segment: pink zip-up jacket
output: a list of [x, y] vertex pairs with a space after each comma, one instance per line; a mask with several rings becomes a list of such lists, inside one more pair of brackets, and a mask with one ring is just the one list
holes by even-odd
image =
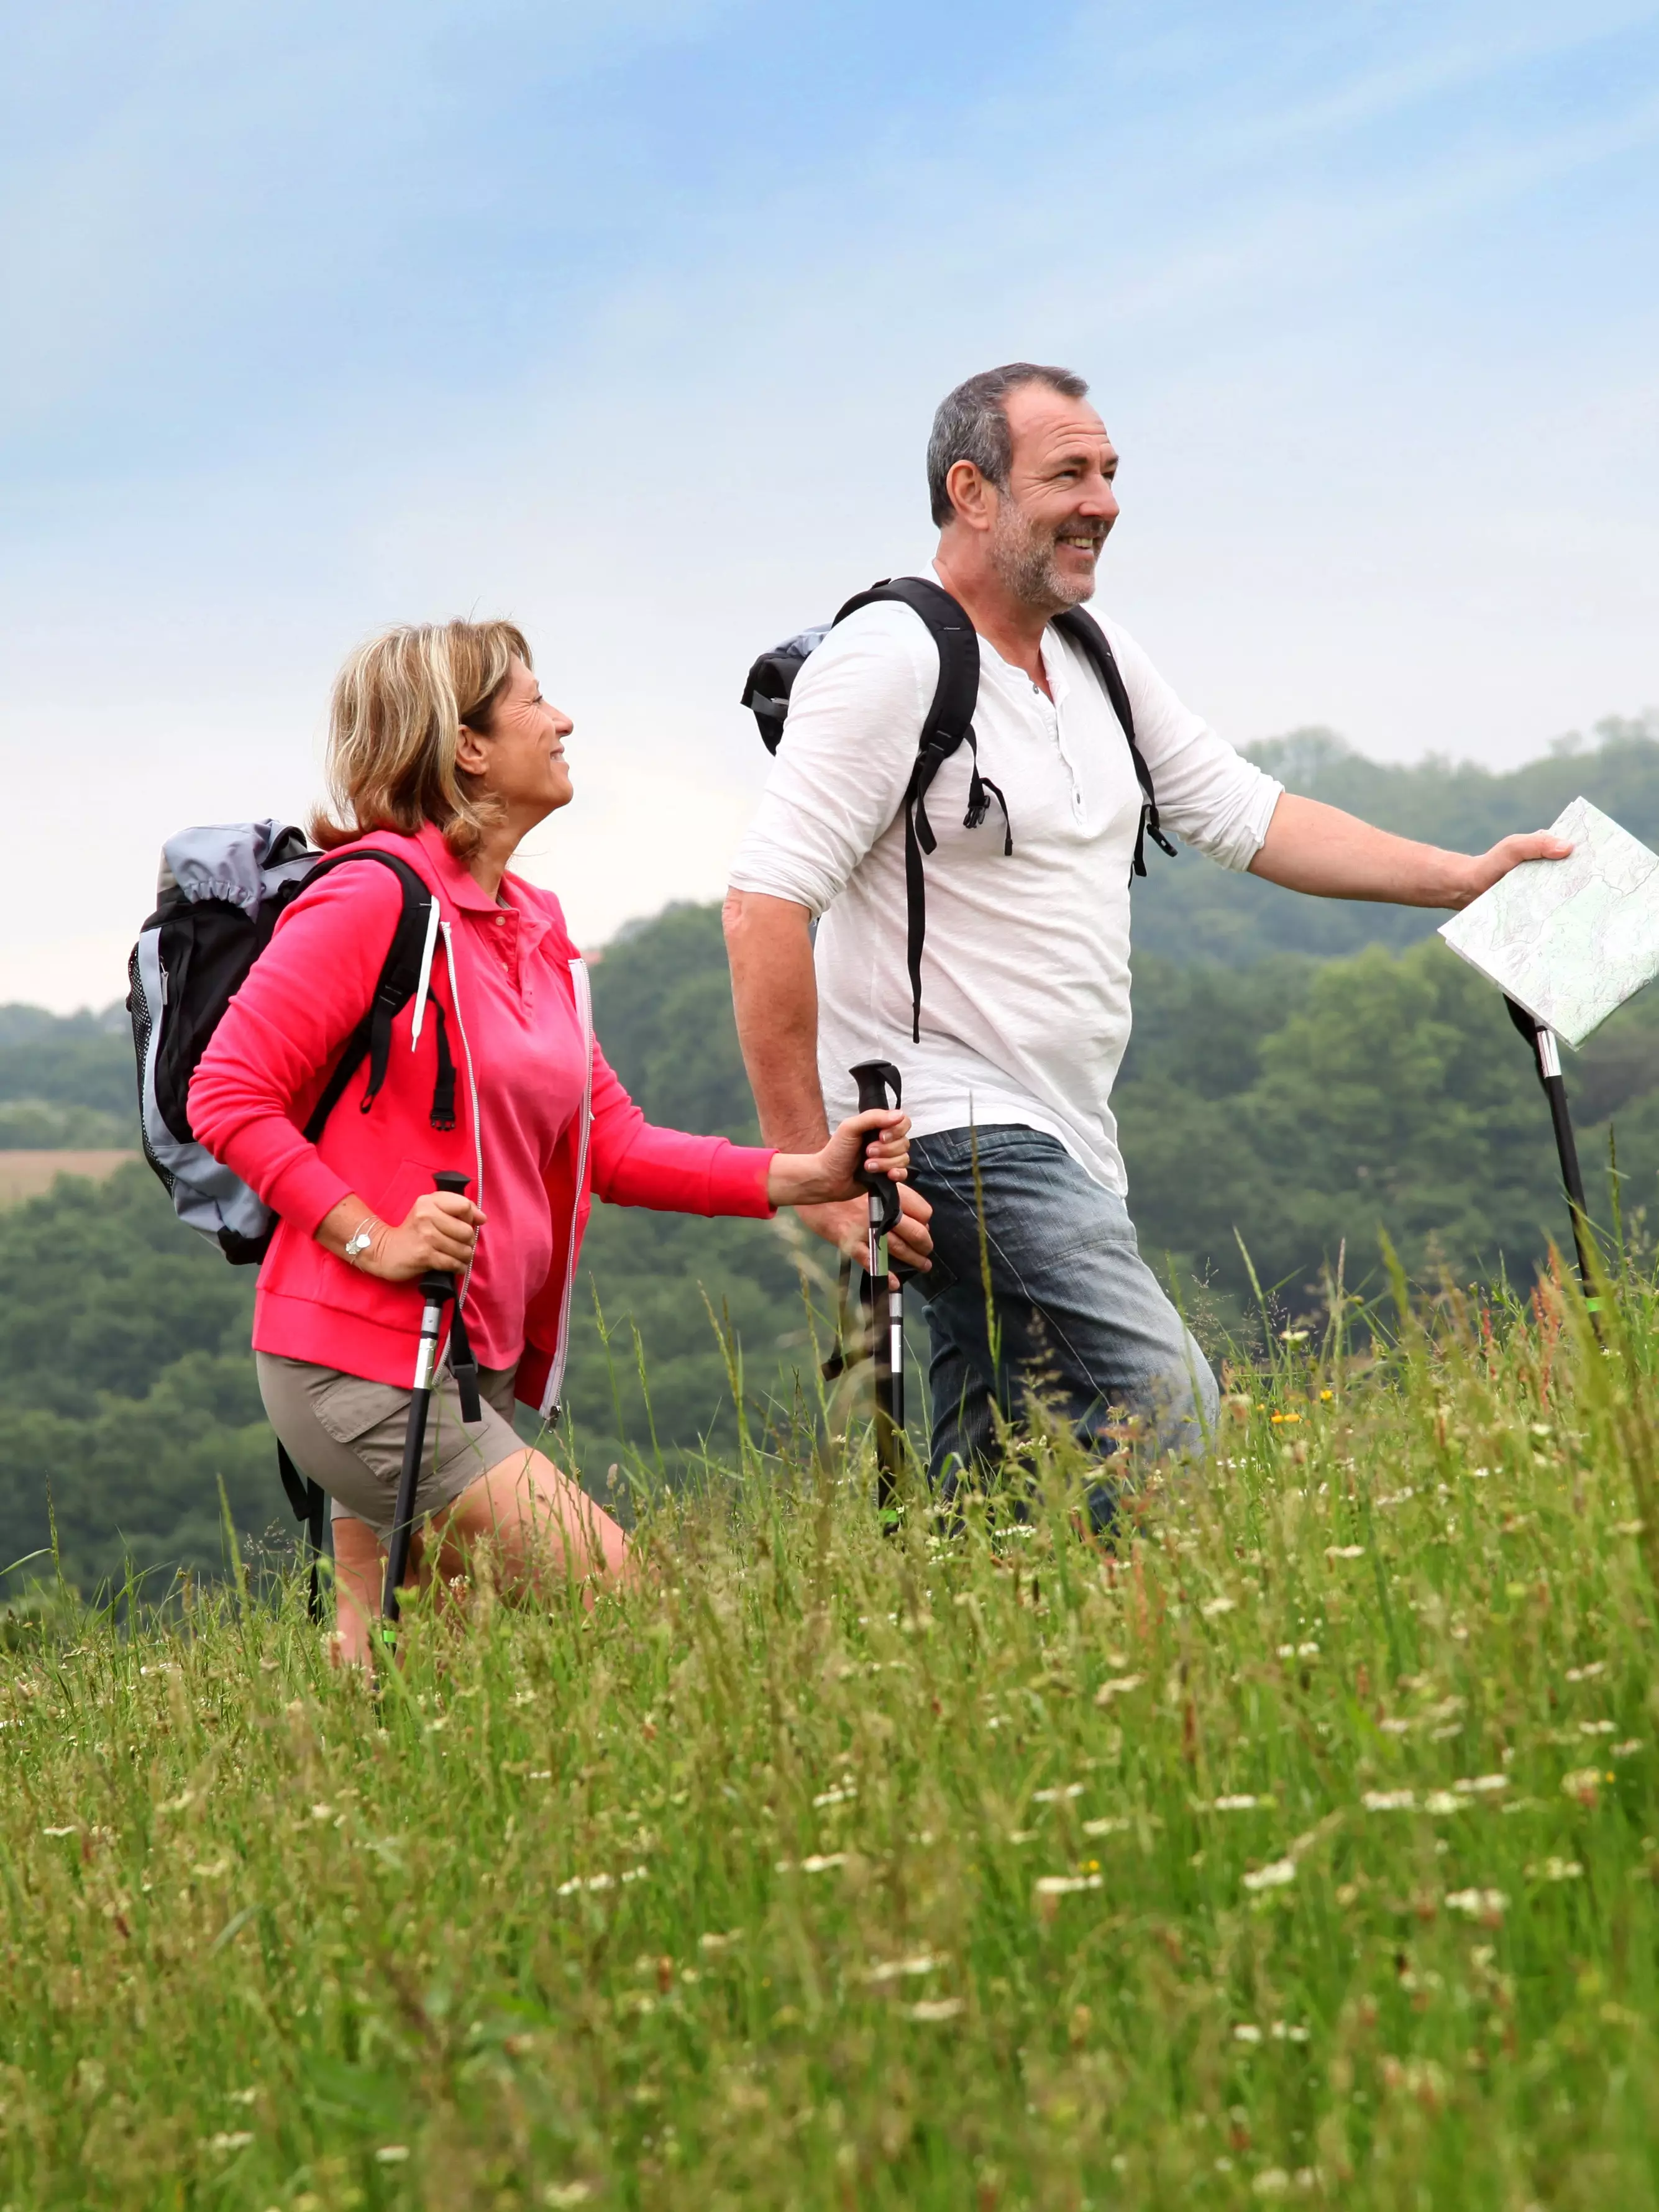
[[[401, 892], [391, 872], [380, 866], [339, 869], [292, 904], [223, 1016], [195, 1073], [188, 1098], [192, 1133], [280, 1217], [257, 1282], [254, 1348], [390, 1383], [407, 1384], [414, 1373], [422, 1302], [418, 1286], [368, 1277], [317, 1243], [314, 1231], [337, 1204], [354, 1192], [384, 1221], [398, 1224], [439, 1169], [466, 1174], [494, 1239], [513, 1233], [485, 1183], [480, 1102], [487, 1124], [492, 1054], [522, 1048], [522, 1036], [495, 1035], [477, 963], [493, 956], [482, 933], [501, 913], [430, 824], [414, 837], [378, 832], [360, 841], [407, 860], [436, 894], [439, 933], [424, 989], [395, 1017], [386, 1080], [368, 1113], [360, 1110], [369, 1070], [355, 1074], [314, 1146], [302, 1129], [343, 1044], [368, 1008], [400, 910]], [[550, 1212], [552, 1259], [544, 1284], [530, 1297], [515, 1386], [517, 1398], [550, 1415], [562, 1384], [575, 1267], [594, 1192], [609, 1202], [696, 1214], [767, 1217], [770, 1151], [650, 1126], [607, 1064], [593, 1036], [586, 969], [569, 941], [556, 898], [514, 876], [506, 880], [512, 903], [546, 924], [532, 951], [540, 990], [561, 992], [584, 1041], [580, 1107], [556, 1147], [538, 1197]], [[427, 997], [441, 1004], [457, 1069], [455, 1127], [447, 1133], [431, 1127], [438, 1027]]]

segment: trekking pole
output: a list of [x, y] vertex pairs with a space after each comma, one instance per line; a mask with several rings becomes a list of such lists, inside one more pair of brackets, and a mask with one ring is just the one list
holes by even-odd
[[[424, 1304], [383, 1594], [382, 1619], [388, 1626], [398, 1620], [398, 1591], [408, 1569], [417, 1488], [445, 1304], [457, 1297], [456, 1278], [434, 1267], [418, 1278]], [[462, 1420], [474, 1423], [480, 1418], [476, 1364], [471, 1358], [457, 1302], [452, 1328], [452, 1364], [460, 1392]], [[464, 1196], [471, 1177], [453, 1171], [437, 1171], [434, 1179], [439, 1191]]]
[[1587, 1307], [1600, 1337], [1599, 1310], [1601, 1302], [1595, 1291], [1586, 1200], [1555, 1032], [1506, 995], [1505, 1004], [1513, 1024], [1532, 1048], [1535, 1069], [1549, 1103], [1562, 1181], [1570, 1206], [1577, 1268]]
[[[887, 1238], [902, 1217], [898, 1186], [885, 1176], [872, 1176], [860, 1167], [858, 1178], [869, 1190], [866, 1272], [871, 1310], [875, 1405], [875, 1432], [878, 1468], [878, 1504], [884, 1514], [893, 1508], [904, 1452], [902, 1288], [891, 1269]], [[902, 1104], [902, 1079], [896, 1067], [886, 1061], [867, 1061], [850, 1070], [857, 1085], [859, 1112], [888, 1106]], [[886, 1328], [882, 1326], [881, 1301], [884, 1289]]]

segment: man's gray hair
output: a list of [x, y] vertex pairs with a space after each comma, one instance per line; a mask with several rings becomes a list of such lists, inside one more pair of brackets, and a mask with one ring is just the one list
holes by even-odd
[[1083, 399], [1090, 388], [1084, 378], [1063, 368], [1017, 362], [971, 376], [956, 387], [939, 405], [934, 418], [927, 449], [927, 471], [933, 520], [941, 526], [951, 520], [954, 511], [947, 487], [948, 471], [958, 461], [970, 461], [994, 488], [1006, 489], [1012, 459], [1012, 438], [1005, 407], [1008, 393], [1027, 384], [1040, 383], [1071, 399]]

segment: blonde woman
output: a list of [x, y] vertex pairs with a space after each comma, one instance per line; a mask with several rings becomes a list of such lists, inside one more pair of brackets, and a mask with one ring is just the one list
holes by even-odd
[[[434, 893], [439, 924], [428, 977], [396, 1018], [384, 1086], [367, 1100], [368, 1070], [355, 1075], [314, 1145], [303, 1130], [343, 1046], [368, 1010], [401, 908], [400, 886], [385, 866], [335, 868], [295, 899], [221, 1022], [190, 1089], [193, 1132], [280, 1217], [258, 1281], [253, 1337], [262, 1395], [273, 1426], [297, 1467], [332, 1496], [341, 1656], [367, 1657], [409, 1413], [425, 1270], [453, 1271], [480, 1375], [482, 1420], [466, 1425], [447, 1366], [434, 1394], [416, 1503], [416, 1569], [448, 1575], [481, 1539], [494, 1543], [502, 1586], [528, 1594], [550, 1577], [617, 1577], [627, 1564], [624, 1534], [544, 1453], [526, 1448], [511, 1425], [514, 1399], [550, 1415], [559, 1402], [576, 1261], [592, 1198], [670, 1212], [754, 1216], [854, 1196], [859, 1166], [903, 1180], [908, 1121], [892, 1111], [866, 1112], [842, 1123], [819, 1152], [793, 1155], [649, 1126], [609, 1067], [592, 1033], [586, 978], [556, 898], [508, 871], [523, 836], [574, 798], [564, 746], [574, 724], [543, 696], [526, 637], [509, 623], [454, 623], [388, 629], [351, 656], [333, 692], [329, 761], [332, 808], [312, 824], [320, 846], [379, 849], [407, 861]], [[435, 1126], [434, 1083], [453, 1055], [453, 1126]], [[442, 1169], [466, 1176], [466, 1197], [433, 1188]]]

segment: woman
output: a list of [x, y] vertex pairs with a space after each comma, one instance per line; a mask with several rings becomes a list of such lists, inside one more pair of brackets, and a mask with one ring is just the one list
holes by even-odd
[[[258, 1281], [253, 1335], [262, 1395], [272, 1425], [295, 1464], [332, 1496], [340, 1656], [367, 1658], [408, 1418], [425, 1269], [453, 1271], [480, 1377], [482, 1421], [467, 1426], [447, 1368], [434, 1393], [416, 1513], [444, 1575], [482, 1538], [494, 1541], [502, 1585], [522, 1594], [556, 1575], [618, 1577], [627, 1562], [623, 1532], [542, 1453], [526, 1449], [511, 1426], [514, 1396], [550, 1416], [559, 1401], [577, 1256], [592, 1196], [667, 1211], [750, 1216], [854, 1195], [858, 1165], [903, 1179], [908, 1121], [890, 1111], [845, 1121], [817, 1154], [787, 1154], [647, 1126], [607, 1065], [592, 1036], [586, 980], [555, 897], [507, 872], [522, 837], [574, 796], [563, 747], [573, 722], [543, 698], [524, 635], [508, 623], [457, 623], [387, 630], [354, 654], [334, 689], [328, 763], [333, 808], [312, 823], [320, 846], [374, 848], [407, 861], [434, 894], [436, 921], [421, 988], [395, 1018], [385, 1085], [368, 1097], [368, 1070], [356, 1074], [313, 1146], [302, 1131], [340, 1048], [368, 1008], [402, 905], [397, 874], [380, 864], [333, 868], [289, 908], [204, 1054], [189, 1094], [194, 1133], [280, 1217]], [[435, 1171], [466, 1176], [469, 1196], [434, 1190]]]

